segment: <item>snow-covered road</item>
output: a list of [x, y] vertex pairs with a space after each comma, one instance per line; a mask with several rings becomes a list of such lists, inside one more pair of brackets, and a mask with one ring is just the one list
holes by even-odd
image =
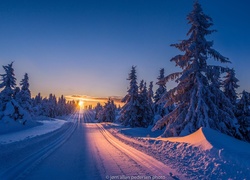
[[[181, 178], [181, 175], [176, 173], [176, 171], [168, 167], [162, 163], [147, 155], [121, 142], [105, 129], [101, 124], [92, 123], [94, 115], [87, 111], [78, 118], [76, 129], [66, 142], [58, 148], [54, 149], [52, 153], [48, 153], [46, 158], [39, 161], [32, 167], [28, 168], [25, 173], [22, 173], [22, 168], [17, 170], [13, 175], [18, 175], [18, 172], [22, 174], [21, 179], [37, 179], [35, 180], [44, 179], [176, 179]], [[27, 161], [21, 166], [29, 166], [29, 162], [33, 159]], [[36, 155], [34, 159], [39, 159], [39, 154], [35, 153]], [[12, 180], [14, 176], [10, 176]], [[42, 153], [41, 156], [45, 154]]]

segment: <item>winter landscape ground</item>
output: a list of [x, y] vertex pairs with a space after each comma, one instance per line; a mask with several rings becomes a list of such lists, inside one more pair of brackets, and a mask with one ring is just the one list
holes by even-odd
[[[149, 127], [145, 132], [145, 128], [128, 128], [116, 123], [96, 123], [94, 117], [95, 112], [88, 110], [81, 113], [76, 113], [65, 120], [54, 120], [46, 121], [39, 126], [25, 130], [0, 136], [0, 165], [1, 179], [134, 179], [243, 179], [250, 179], [250, 147], [249, 143], [240, 141], [228, 136], [207, 128], [201, 128], [196, 132], [188, 136], [175, 138], [162, 138], [158, 137], [163, 131], [151, 132]], [[39, 131], [34, 131], [34, 128], [46, 127], [45, 132]]]

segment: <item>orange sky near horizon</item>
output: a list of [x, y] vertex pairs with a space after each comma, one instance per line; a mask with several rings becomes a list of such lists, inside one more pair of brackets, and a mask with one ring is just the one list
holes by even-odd
[[122, 97], [94, 97], [83, 95], [69, 95], [64, 97], [68, 100], [83, 101], [84, 105], [83, 103], [83, 108], [85, 109], [89, 107], [90, 106], [92, 106], [93, 108], [97, 105], [98, 101], [101, 105], [103, 105], [107, 102], [109, 98], [111, 98], [117, 106], [122, 106], [125, 104], [121, 102]]

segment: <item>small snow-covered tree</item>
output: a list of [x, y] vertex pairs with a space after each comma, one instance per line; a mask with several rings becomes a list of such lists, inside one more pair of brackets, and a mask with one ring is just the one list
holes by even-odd
[[[162, 81], [164, 78], [164, 68], [160, 69], [160, 74], [157, 78], [158, 82], [157, 83], [158, 87], [155, 93], [154, 99], [155, 103], [154, 106], [154, 110], [155, 114], [161, 117], [165, 116], [169, 111], [168, 108], [164, 107], [166, 103], [166, 97], [163, 101], [162, 97], [167, 91], [166, 87], [166, 83]], [[170, 109], [172, 109], [171, 107]]]
[[101, 113], [101, 118], [99, 119], [103, 122], [114, 122], [115, 120], [116, 114], [115, 116], [116, 108], [116, 107], [113, 100], [109, 99], [105, 104]]
[[6, 102], [10, 101], [13, 98], [14, 90], [16, 86], [16, 80], [13, 67], [13, 62], [7, 65], [8, 66], [3, 66], [4, 71], [5, 69], [5, 74], [2, 74], [0, 75], [1, 77], [0, 89], [3, 89], [0, 94], [0, 98], [2, 103], [2, 108], [4, 108]]
[[12, 123], [11, 120], [17, 121], [21, 124], [25, 125], [26, 123], [30, 118], [29, 114], [26, 112], [14, 98], [18, 97], [18, 95], [20, 92], [20, 88], [16, 88], [16, 80], [14, 72], [13, 63], [13, 62], [5, 66], [3, 66], [5, 73], [0, 75], [2, 77], [2, 81], [0, 84], [0, 88], [4, 88], [3, 89], [0, 94], [0, 120], [2, 120], [6, 124]]
[[240, 126], [240, 131], [245, 139], [248, 141], [250, 141], [250, 93], [243, 91], [242, 94], [242, 96], [240, 100], [236, 105], [237, 105], [236, 116], [239, 122]]
[[123, 104], [124, 103], [125, 103], [120, 112], [120, 120], [125, 126], [136, 127], [138, 123], [138, 112], [139, 108], [138, 91], [137, 78], [136, 71], [136, 67], [134, 66], [133, 65], [131, 71], [127, 80], [131, 81], [130, 82], [130, 86], [127, 92], [129, 93], [122, 99]]
[[66, 109], [66, 100], [64, 96], [62, 94], [61, 97], [59, 97], [57, 105], [57, 115], [59, 116], [66, 115], [67, 114]]
[[146, 84], [147, 83], [142, 80], [140, 83], [139, 90], [138, 102], [139, 101], [138, 117], [136, 126], [139, 127], [148, 127], [151, 123], [152, 125], [153, 120], [153, 116], [154, 116], [151, 104], [150, 105], [150, 100], [148, 98], [148, 93], [146, 85]]
[[[155, 103], [157, 103], [161, 98], [164, 93], [165, 95], [166, 90], [166, 86], [165, 83], [161, 83], [157, 85], [159, 85], [159, 86], [156, 90], [154, 98]], [[164, 68], [163, 68], [161, 69], [160, 70], [160, 74], [157, 78], [158, 81], [162, 81], [160, 80], [164, 79], [165, 75], [164, 77]]]
[[151, 81], [148, 89], [148, 100], [149, 104], [151, 104], [153, 108], [153, 99], [154, 94], [153, 89], [153, 81]]
[[17, 93], [16, 94], [15, 100], [21, 105], [23, 109], [27, 111], [28, 113], [32, 114], [32, 106], [31, 93], [29, 89], [29, 78], [27, 73], [25, 73], [24, 77], [21, 81], [20, 83], [21, 87], [21, 90]]
[[48, 116], [53, 118], [56, 117], [57, 113], [56, 111], [57, 107], [57, 100], [55, 95], [50, 94], [49, 96], [48, 103]]
[[33, 108], [34, 114], [35, 116], [39, 116], [43, 115], [43, 110], [42, 105], [43, 99], [41, 95], [41, 93], [39, 93], [33, 98], [32, 99]]
[[206, 37], [215, 31], [209, 29], [213, 24], [211, 18], [203, 13], [201, 6], [197, 0], [194, 4], [194, 9], [187, 15], [188, 23], [192, 25], [187, 34], [189, 38], [180, 42], [179, 44], [174, 44], [172, 45], [184, 53], [176, 56], [170, 60], [182, 69], [182, 72], [173, 73], [164, 78], [165, 83], [171, 80], [176, 80], [177, 86], [166, 93], [162, 98], [167, 98], [167, 105], [171, 105], [175, 104], [175, 109], [158, 121], [153, 129], [154, 130], [161, 128], [166, 125], [166, 129], [163, 136], [170, 136], [187, 135], [197, 130], [201, 127], [209, 127], [226, 134], [240, 138], [242, 137], [239, 131], [236, 119], [233, 112], [233, 107], [230, 101], [217, 86], [219, 85], [218, 78], [222, 73], [226, 72], [227, 69], [220, 66], [210, 65], [207, 64], [207, 60], [210, 58], [222, 63], [226, 63], [230, 62], [228, 59], [212, 48], [214, 42], [206, 40]]
[[103, 109], [103, 106], [98, 102], [95, 108], [95, 117], [96, 121], [98, 119], [100, 119], [100, 115]]
[[239, 81], [235, 76], [235, 71], [234, 69], [230, 69], [227, 73], [223, 82], [224, 91], [225, 95], [229, 98], [232, 104], [234, 105], [236, 104], [237, 96], [236, 89], [240, 86], [237, 84]]

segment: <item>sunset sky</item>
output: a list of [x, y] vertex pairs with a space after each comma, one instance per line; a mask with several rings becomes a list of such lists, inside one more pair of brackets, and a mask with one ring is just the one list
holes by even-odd
[[[169, 45], [185, 38], [189, 27], [186, 20], [186, 15], [192, 10], [193, 0], [109, 0], [105, 1], [43, 0], [0, 0], [0, 65], [6, 65], [14, 60], [15, 73], [19, 84], [25, 72], [29, 73], [31, 90], [33, 96], [40, 92], [44, 96], [53, 93], [57, 95], [86, 95], [92, 97], [125, 96], [128, 85], [127, 77], [132, 65], [136, 65], [138, 72], [138, 80], [144, 79], [148, 82], [156, 81], [160, 68], [165, 68], [166, 75], [180, 70], [169, 60], [180, 52]], [[241, 86], [239, 91], [245, 89], [250, 91], [250, 58], [249, 54], [250, 50], [250, 0], [199, 0], [205, 13], [211, 16], [214, 22], [213, 28], [219, 31], [207, 38], [214, 40], [214, 48], [232, 61], [229, 67], [234, 67]], [[0, 67], [0, 75], [5, 71]], [[172, 88], [170, 83], [167, 88]]]

